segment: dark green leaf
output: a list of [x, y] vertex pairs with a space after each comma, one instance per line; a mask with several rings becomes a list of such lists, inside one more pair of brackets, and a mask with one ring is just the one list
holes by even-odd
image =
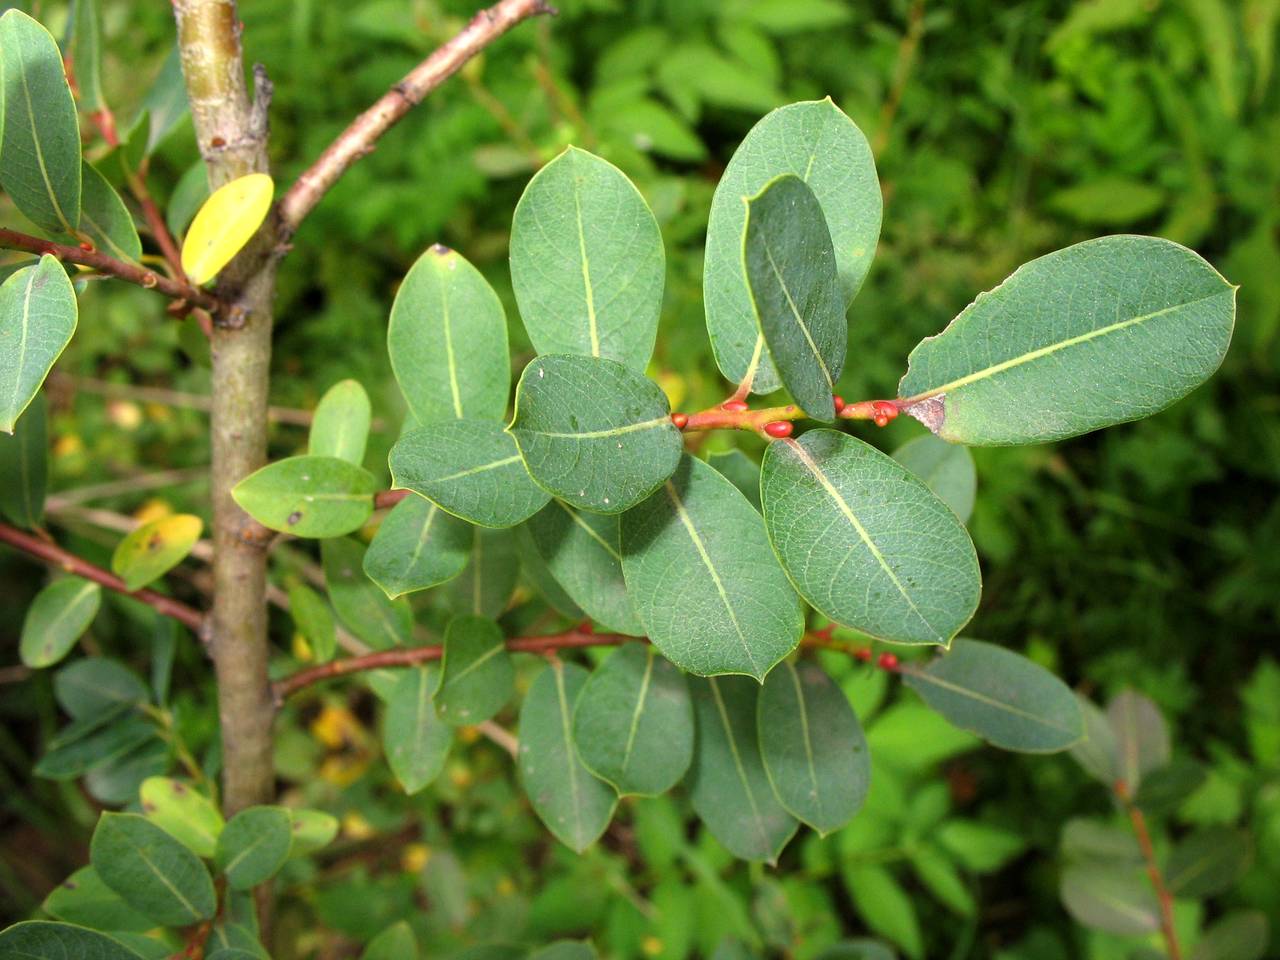
[[308, 455], [337, 458], [359, 466], [363, 462], [371, 420], [371, 406], [367, 393], [357, 380], [347, 379], [334, 384], [323, 396], [315, 409], [309, 435]]
[[162, 66], [154, 82], [146, 94], [140, 108], [139, 119], [147, 119], [144, 154], [151, 155], [188, 113], [189, 107], [178, 49], [175, 44]]
[[407, 793], [415, 794], [433, 782], [443, 769], [453, 737], [452, 729], [437, 716], [433, 698], [439, 679], [438, 670], [426, 667], [411, 667], [403, 670], [388, 700], [383, 732], [383, 744], [392, 771]]
[[207, 169], [202, 158], [198, 159], [182, 174], [174, 188], [165, 211], [166, 225], [175, 238], [181, 239], [195, 215], [210, 195]]
[[436, 694], [436, 705], [440, 719], [454, 726], [473, 724], [492, 718], [507, 702], [514, 691], [514, 672], [501, 629], [491, 620], [478, 616], [465, 615], [456, 617], [449, 622], [444, 635], [440, 687]]
[[43, 391], [39, 391], [33, 398], [24, 415], [19, 420], [12, 435], [0, 434], [0, 512], [16, 525], [29, 529], [36, 527], [42, 519], [47, 486], [48, 460], [47, 403]]
[[153, 928], [154, 922], [134, 909], [102, 882], [93, 867], [87, 866], [78, 870], [47, 895], [42, 905], [45, 912], [59, 920], [98, 930], [144, 932]]
[[[44, 254], [37, 264], [17, 270], [0, 285], [0, 432], [12, 434], [20, 416], [33, 400], [53, 365], [71, 339], [77, 325], [78, 307], [73, 289], [65, 271], [55, 258]], [[0, 21], [23, 14], [11, 9]], [[11, 164], [6, 156], [5, 169]]]
[[1194, 833], [1180, 841], [1174, 848], [1165, 865], [1165, 879], [1170, 891], [1176, 896], [1191, 898], [1201, 898], [1223, 893], [1230, 889], [1246, 869], [1252, 856], [1252, 846], [1248, 835], [1242, 831], [1226, 827], [1214, 827]]
[[63, 45], [66, 60], [73, 65], [78, 91], [79, 104], [85, 110], [91, 112], [101, 110], [105, 106], [101, 86], [101, 19], [98, 0], [72, 0], [67, 22]]
[[212, 917], [216, 906], [216, 898], [211, 878], [197, 856], [162, 829], [138, 815], [105, 812], [101, 816], [91, 842], [91, 862], [101, 879], [131, 906], [161, 925], [184, 926]]
[[248, 514], [268, 528], [306, 538], [325, 538], [341, 536], [359, 529], [371, 515], [377, 482], [371, 473], [349, 461], [332, 456], [305, 455], [287, 458], [266, 465], [239, 482], [231, 491], [235, 500]]
[[241, 811], [229, 820], [218, 836], [214, 864], [226, 877], [228, 885], [235, 890], [247, 890], [271, 878], [281, 868], [288, 857], [292, 836], [292, 820], [288, 810], [278, 806], [253, 806]]
[[288, 586], [289, 611], [297, 629], [305, 638], [311, 649], [314, 659], [319, 663], [329, 662], [336, 654], [336, 626], [333, 613], [327, 601], [315, 591], [298, 580]]
[[61, 731], [49, 743], [47, 752], [34, 767], [34, 774], [56, 780], [73, 779], [96, 767], [122, 758], [139, 746], [155, 736], [155, 729], [149, 722], [130, 712], [128, 707], [121, 705], [111, 711], [93, 715], [76, 721]]
[[966, 447], [948, 443], [931, 434], [924, 434], [913, 439], [894, 450], [892, 456], [910, 472], [925, 482], [934, 493], [953, 510], [962, 522], [967, 522], [972, 513], [976, 495], [976, 472], [972, 455]]
[[410, 494], [393, 508], [382, 521], [364, 557], [364, 572], [392, 598], [438, 585], [456, 577], [466, 566], [474, 528], [421, 496]]
[[1190, 952], [1190, 960], [1259, 960], [1265, 955], [1269, 940], [1269, 924], [1265, 914], [1258, 910], [1232, 912], [1212, 926]]
[[101, 603], [101, 588], [97, 583], [76, 577], [67, 577], [49, 584], [38, 594], [27, 611], [23, 624], [20, 643], [20, 653], [23, 664], [33, 668], [48, 667], [60, 661], [71, 649], [93, 620]]
[[361, 955], [361, 960], [415, 960], [418, 956], [418, 945], [412, 929], [406, 921], [400, 921], [385, 929], [370, 941]]
[[60, 669], [54, 677], [54, 693], [58, 702], [69, 715], [77, 719], [87, 719], [122, 706], [139, 704], [148, 701], [148, 687], [131, 671], [117, 661], [104, 658], [90, 657], [78, 660]]
[[82, 175], [82, 205], [80, 219], [80, 233], [87, 237], [97, 250], [119, 260], [137, 263], [142, 257], [141, 243], [133, 218], [117, 193], [100, 172], [87, 162], [83, 162]]
[[472, 614], [493, 619], [504, 612], [514, 592], [519, 576], [519, 562], [515, 539], [511, 531], [471, 527], [470, 560], [460, 575], [451, 580], [444, 588], [449, 609], [456, 614]]
[[596, 952], [590, 943], [584, 942], [563, 940], [551, 944], [534, 951], [529, 955], [528, 960], [597, 960]]
[[412, 636], [413, 614], [406, 600], [392, 600], [365, 575], [363, 568], [365, 548], [352, 538], [330, 538], [321, 542], [321, 557], [330, 599], [341, 622], [360, 639], [377, 649], [409, 644]]
[[1202, 764], [1189, 758], [1174, 758], [1171, 762], [1150, 772], [1143, 778], [1134, 798], [1135, 804], [1149, 816], [1161, 816], [1172, 812], [1188, 797], [1203, 785], [1209, 774]]
[[759, 515], [732, 484], [707, 464], [686, 455], [672, 478], [652, 497], [622, 517], [623, 567], [629, 595], [650, 639], [677, 667], [698, 675], [746, 674], [762, 680], [770, 668], [795, 648], [804, 630], [800, 604], [768, 544]]
[[140, 955], [117, 940], [105, 934], [69, 924], [44, 921], [27, 921], [15, 924], [0, 932], [0, 956], [17, 960], [127, 960], [139, 960]]
[[738, 448], [724, 452], [711, 453], [707, 458], [707, 463], [731, 481], [756, 509], [760, 510], [760, 466]]

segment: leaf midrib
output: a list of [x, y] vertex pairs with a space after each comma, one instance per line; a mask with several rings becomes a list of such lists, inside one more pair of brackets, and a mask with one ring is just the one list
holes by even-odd
[[925, 670], [910, 669], [906, 671], [914, 678], [934, 684], [942, 688], [1019, 717], [1039, 724], [1057, 732], [1082, 735], [1082, 732], [1053, 723], [1042, 717], [1008, 703], [988, 696], [977, 691], [944, 679]]
[[710, 677], [708, 682], [730, 751], [735, 769], [751, 810], [752, 821], [759, 834], [763, 849], [773, 852], [756, 799], [750, 785], [724, 701], [719, 691], [716, 678]]

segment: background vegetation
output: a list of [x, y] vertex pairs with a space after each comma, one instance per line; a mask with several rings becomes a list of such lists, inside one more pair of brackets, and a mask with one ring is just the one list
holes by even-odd
[[[655, 369], [678, 409], [700, 409], [725, 393], [706, 344], [701, 305], [701, 247], [712, 190], [732, 150], [759, 115], [784, 102], [830, 95], [870, 137], [886, 199], [881, 249], [850, 317], [850, 363], [840, 386], [845, 397], [891, 396], [909, 347], [1027, 259], [1102, 232], [1161, 234], [1197, 249], [1241, 288], [1236, 338], [1222, 372], [1188, 399], [1151, 420], [1048, 447], [977, 450], [980, 498], [970, 527], [985, 570], [984, 604], [968, 633], [1029, 654], [1098, 699], [1132, 685], [1160, 704], [1174, 732], [1175, 753], [1205, 762], [1209, 777], [1173, 814], [1174, 823], [1248, 825], [1256, 854], [1229, 903], [1280, 915], [1280, 550], [1280, 384], [1280, 88], [1273, 63], [1280, 4], [1272, 0], [956, 0], [566, 0], [558, 17], [520, 27], [412, 114], [342, 181], [298, 235], [277, 308], [274, 403], [305, 410], [335, 381], [354, 376], [373, 394], [383, 458], [403, 415], [385, 355], [386, 318], [397, 281], [427, 244], [444, 241], [478, 264], [514, 312], [505, 257], [512, 208], [531, 172], [572, 142], [616, 162], [646, 194], [664, 232], [669, 272]], [[380, 761], [368, 693], [331, 688], [291, 704], [279, 723], [279, 769], [288, 795], [342, 817], [343, 836], [324, 856], [291, 866], [277, 928], [302, 956], [336, 956], [399, 918], [411, 921], [431, 957], [479, 940], [591, 935], [610, 957], [708, 955], [725, 941], [805, 957], [870, 926], [916, 957], [1129, 957], [1119, 940], [1077, 926], [1057, 900], [1060, 831], [1072, 815], [1108, 815], [1110, 800], [1064, 756], [1038, 760], [997, 753], [930, 719], [913, 696], [861, 664], [831, 660], [868, 729], [876, 767], [868, 810], [840, 834], [792, 845], [777, 872], [736, 863], [670, 799], [629, 802], [601, 846], [578, 858], [556, 844], [522, 804], [504, 751], [483, 739], [456, 753], [438, 787], [406, 801]], [[205, 418], [189, 396], [209, 393], [198, 337], [165, 318], [147, 293], [115, 285], [81, 298], [81, 328], [51, 382], [52, 518], [75, 551], [103, 562], [116, 540], [92, 510], [139, 515], [204, 509]], [[359, 111], [471, 14], [474, 4], [403, 0], [244, 0], [246, 58], [267, 64], [276, 82], [272, 140], [286, 182]], [[59, 721], [50, 679], [29, 680], [17, 663], [18, 616], [5, 616], [0, 643], [0, 922], [26, 917], [85, 857], [98, 801], [121, 802], [130, 771], [111, 769], [86, 785], [38, 779], [31, 770]], [[167, 4], [105, 2], [105, 95], [126, 127], [174, 45]], [[177, 741], [213, 770], [217, 766], [211, 675], [199, 649], [178, 645], [171, 703]], [[111, 595], [84, 646], [150, 671], [165, 642], [146, 609]], [[166, 138], [148, 182], [163, 202], [197, 158], [188, 120]], [[35, 566], [0, 554], [0, 610], [23, 611], [42, 582]], [[273, 457], [305, 447], [305, 428], [276, 423]], [[283, 614], [276, 625], [282, 668], [304, 654]], [[890, 449], [921, 430], [913, 421], [862, 435]], [[546, 608], [525, 588], [506, 617], [533, 622]], [[18, 4], [56, 26], [61, 3]], [[146, 478], [173, 470], [186, 485], [149, 490]], [[182, 590], [199, 593], [204, 571], [189, 563]], [[934, 853], [946, 862], [945, 876], [920, 864]]]

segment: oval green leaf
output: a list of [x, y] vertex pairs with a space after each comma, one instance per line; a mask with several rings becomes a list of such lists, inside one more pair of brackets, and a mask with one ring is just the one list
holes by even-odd
[[0, 183], [19, 210], [39, 228], [53, 234], [74, 234], [79, 226], [81, 201], [81, 142], [76, 109], [64, 71], [62, 56], [55, 41], [43, 25], [17, 9], [9, 9], [0, 19], [0, 56], [4, 60], [3, 164], [0, 168]]
[[[65, 271], [55, 258], [44, 254], [37, 263], [14, 272], [0, 286], [0, 431], [12, 434], [19, 417], [35, 397], [53, 365], [71, 339], [77, 325], [78, 307], [74, 291]], [[19, 14], [17, 10], [10, 10], [1, 20]]]
[[826, 617], [884, 640], [912, 644], [947, 645], [976, 611], [981, 587], [977, 556], [968, 534], [953, 512], [925, 484], [893, 460], [862, 441], [833, 430], [820, 429], [807, 432], [797, 440], [776, 441], [767, 448], [762, 466], [761, 494], [765, 524], [774, 549], [799, 593]]
[[160, 827], [135, 814], [103, 812], [91, 840], [90, 855], [92, 864], [104, 883], [135, 909], [163, 926], [186, 926], [212, 917], [216, 907], [216, 897], [209, 873], [196, 855]]
[[666, 657], [683, 670], [700, 675], [745, 674], [762, 680], [771, 667], [796, 648], [804, 631], [801, 604], [768, 544], [759, 515], [727, 479], [703, 462], [686, 455], [672, 478], [647, 501], [622, 516], [623, 569], [629, 594], [650, 639]]
[[366, 576], [363, 567], [365, 547], [351, 538], [332, 538], [321, 541], [321, 558], [330, 600], [340, 621], [359, 638], [376, 649], [409, 644], [412, 637], [413, 615], [407, 601], [403, 599], [392, 600]]
[[757, 195], [746, 199], [747, 219], [744, 229], [742, 256], [753, 312], [779, 378], [800, 407], [813, 419], [830, 423], [834, 418], [834, 385], [844, 368], [848, 329], [840, 291], [835, 254], [821, 205], [812, 190], [797, 175], [785, 174], [770, 181]]
[[383, 744], [391, 770], [408, 794], [417, 793], [434, 781], [443, 769], [453, 737], [452, 729], [438, 717], [433, 698], [439, 679], [439, 673], [431, 667], [411, 667], [402, 671], [388, 699], [383, 731]]
[[305, 538], [325, 538], [341, 536], [359, 529], [371, 517], [377, 482], [370, 472], [347, 460], [331, 456], [304, 455], [291, 457], [268, 464], [241, 480], [231, 491], [236, 503], [258, 522], [271, 529]]
[[708, 455], [706, 462], [732, 482], [743, 494], [756, 510], [760, 511], [760, 466], [740, 449], [734, 449], [724, 452], [714, 452]]
[[645, 632], [628, 597], [622, 569], [620, 520], [618, 516], [579, 511], [557, 499], [527, 521], [526, 526], [535, 549], [547, 566], [555, 580], [588, 616], [611, 631], [641, 637]]
[[1118, 760], [1115, 776], [1124, 781], [1129, 791], [1137, 791], [1145, 774], [1164, 766], [1170, 761], [1171, 749], [1170, 733], [1164, 718], [1156, 704], [1144, 695], [1132, 690], [1123, 690], [1109, 701], [1106, 714], [1114, 735]]
[[797, 829], [797, 823], [775, 796], [761, 758], [757, 729], [757, 700], [759, 685], [744, 677], [725, 677], [691, 681], [696, 727], [694, 759], [687, 781], [694, 810], [713, 835], [735, 855], [743, 859], [773, 863]]
[[154, 927], [154, 922], [131, 907], [104, 883], [90, 865], [76, 871], [65, 881], [49, 893], [42, 905], [44, 911], [58, 920], [97, 930], [144, 932]]
[[756, 194], [770, 181], [782, 174], [792, 174], [803, 179], [820, 203], [834, 248], [843, 307], [842, 316], [861, 286], [872, 261], [880, 231], [882, 202], [873, 156], [862, 131], [829, 99], [788, 105], [772, 111], [753, 127], [733, 156], [715, 192], [708, 224], [703, 284], [708, 330], [717, 363], [723, 375], [733, 383], [750, 382], [755, 393], [770, 393], [782, 384], [765, 347], [750, 297], [742, 257], [742, 243], [747, 211], [742, 199]]
[[331, 660], [336, 652], [336, 626], [333, 613], [328, 603], [318, 593], [299, 581], [293, 581], [288, 586], [289, 611], [297, 629], [309, 644], [315, 661], [321, 663]]
[[101, 587], [96, 583], [76, 577], [66, 577], [48, 585], [38, 594], [27, 611], [23, 624], [20, 643], [20, 657], [26, 666], [34, 668], [48, 667], [60, 661], [71, 649], [92, 621], [98, 610], [101, 599]]
[[389, 463], [395, 489], [408, 489], [428, 499], [455, 516], [481, 526], [510, 528], [544, 507], [551, 497], [529, 476], [514, 438], [498, 422], [478, 420], [441, 420], [421, 427], [404, 435], [390, 451]]
[[1270, 927], [1265, 913], [1259, 910], [1244, 910], [1231, 913], [1208, 928], [1200, 941], [1195, 945], [1190, 954], [1191, 960], [1259, 960], [1265, 955], [1269, 941]]
[[400, 921], [383, 930], [371, 940], [362, 953], [360, 960], [417, 960], [419, 954], [417, 941], [412, 929], [406, 921]]
[[477, 723], [491, 718], [508, 702], [514, 690], [514, 671], [502, 631], [494, 621], [481, 616], [463, 615], [450, 620], [444, 634], [440, 686], [435, 698], [439, 717], [450, 725], [457, 726]]
[[83, 960], [142, 960], [142, 956], [112, 937], [100, 932], [69, 924], [44, 921], [24, 921], [0, 931], [0, 956], [30, 960], [66, 960], [73, 957]]
[[1061, 876], [1059, 890], [1062, 901], [1068, 912], [1084, 926], [1120, 935], [1140, 935], [1159, 930], [1159, 907], [1149, 881], [1141, 867], [1099, 862], [1087, 862], [1068, 866]]
[[669, 401], [656, 383], [612, 360], [568, 355], [550, 355], [537, 358], [524, 369], [516, 391], [516, 413], [510, 429], [530, 474], [543, 489], [575, 506], [598, 513], [621, 513], [647, 497], [675, 470], [684, 446], [680, 432], [671, 421]]
[[364, 557], [364, 571], [391, 598], [436, 586], [454, 578], [465, 568], [472, 543], [471, 526], [421, 496], [410, 495], [398, 503], [382, 521]]
[[573, 738], [582, 761], [594, 775], [611, 784], [620, 795], [656, 796], [665, 792], [681, 780], [691, 763], [693, 747], [693, 715], [686, 677], [647, 644], [627, 643], [612, 653], [590, 676], [576, 702], [573, 721]]
[[1231, 888], [1246, 870], [1252, 857], [1252, 844], [1248, 835], [1241, 830], [1220, 826], [1198, 831], [1180, 840], [1170, 854], [1164, 868], [1165, 878], [1170, 892], [1179, 897], [1188, 898], [1204, 898], [1224, 893]]
[[444, 588], [449, 609], [456, 614], [471, 614], [484, 617], [496, 618], [505, 611], [517, 584], [519, 573], [519, 558], [515, 538], [510, 530], [498, 530], [472, 526], [471, 530], [470, 559], [461, 574], [451, 580]]
[[29, 529], [36, 527], [42, 519], [47, 488], [49, 443], [47, 427], [47, 401], [43, 392], [39, 390], [16, 425], [12, 436], [0, 432], [0, 512], [16, 525]]
[[1026, 263], [994, 290], [982, 294], [940, 334], [922, 341], [913, 351], [899, 388], [900, 406], [945, 440], [972, 445], [1005, 445], [1056, 440], [1155, 414], [1190, 392], [1218, 369], [1231, 339], [1235, 313], [1235, 289], [1196, 253], [1168, 240], [1138, 236], [1111, 236], [1083, 242]]
[[760, 752], [776, 797], [792, 815], [824, 835], [846, 824], [863, 807], [870, 779], [870, 760], [863, 731], [846, 696], [816, 662], [805, 661], [795, 664], [786, 661], [770, 672], [760, 692], [757, 712]]
[[589, 674], [583, 667], [556, 659], [536, 677], [521, 708], [519, 722], [519, 765], [521, 781], [538, 816], [557, 839], [580, 854], [604, 832], [612, 816], [618, 798], [609, 786], [592, 775], [579, 758], [572, 736], [572, 717], [575, 704]]
[[136, 591], [157, 579], [184, 559], [194, 547], [202, 530], [202, 522], [199, 517], [187, 514], [176, 514], [157, 519], [136, 528], [117, 545], [112, 557], [112, 571], [123, 580], [128, 591]]
[[142, 254], [141, 242], [133, 218], [115, 190], [101, 173], [87, 162], [83, 162], [82, 175], [82, 202], [79, 232], [90, 240], [97, 250], [119, 260], [136, 263], [140, 261]]
[[194, 789], [190, 783], [158, 775], [144, 780], [139, 789], [141, 807], [146, 818], [160, 827], [199, 856], [208, 859], [214, 858], [219, 836], [224, 826], [224, 820], [216, 805], [208, 798]]
[[388, 349], [393, 372], [412, 413], [420, 423], [452, 418], [462, 419], [501, 420], [505, 415], [510, 384], [510, 369], [506, 317], [500, 300], [482, 274], [457, 252], [436, 243], [413, 264], [395, 296], [388, 331]]
[[948, 443], [931, 434], [923, 434], [893, 450], [892, 457], [925, 483], [936, 495], [954, 511], [963, 524], [971, 517], [976, 497], [976, 471], [972, 455], [967, 447]]
[[1001, 647], [974, 640], [956, 640], [950, 651], [926, 666], [905, 665], [901, 668], [905, 682], [931, 706], [957, 727], [974, 732], [996, 746], [1021, 752], [1044, 753], [1063, 751], [1080, 741], [1085, 734], [1084, 720], [1075, 695], [1059, 678], [1029, 659]]
[[359, 466], [363, 462], [371, 421], [371, 404], [365, 389], [357, 380], [347, 379], [334, 384], [323, 396], [315, 408], [309, 434], [308, 454], [312, 455], [337, 458]]
[[533, 177], [516, 207], [511, 231], [510, 254], [513, 290], [530, 340], [540, 354], [572, 354], [613, 359], [640, 373], [646, 368], [654, 346], [665, 280], [665, 255], [658, 226], [642, 195], [621, 171], [603, 159], [571, 146]]
[[241, 811], [228, 821], [218, 837], [215, 854], [215, 865], [225, 875], [229, 887], [234, 890], [247, 890], [269, 879], [276, 874], [288, 857], [292, 838], [292, 822], [289, 811], [280, 806], [253, 806]]
[[292, 840], [289, 853], [290, 859], [306, 855], [324, 847], [336, 838], [340, 825], [338, 819], [330, 814], [312, 809], [290, 809], [292, 825]]
[[130, 706], [145, 702], [150, 698], [147, 687], [134, 673], [118, 661], [99, 657], [88, 657], [74, 661], [58, 670], [54, 677], [54, 694], [59, 705], [74, 719], [86, 719], [112, 711], [122, 706]]

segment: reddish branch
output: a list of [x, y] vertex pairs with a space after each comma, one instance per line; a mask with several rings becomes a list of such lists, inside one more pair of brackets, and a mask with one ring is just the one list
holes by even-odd
[[217, 313], [223, 306], [218, 299], [209, 293], [139, 266], [115, 259], [96, 250], [62, 244], [6, 229], [0, 229], [0, 247], [27, 251], [36, 254], [50, 254], [61, 261], [74, 263], [92, 268], [103, 274], [121, 279], [149, 289], [154, 289], [176, 301], [181, 301]]
[[57, 566], [67, 572], [98, 583], [107, 588], [132, 597], [152, 607], [159, 613], [177, 620], [199, 635], [203, 621], [202, 614], [190, 606], [148, 589], [130, 591], [122, 580], [106, 570], [80, 558], [58, 546], [0, 522], [0, 541]]
[[[738, 429], [752, 431], [776, 438], [790, 435], [789, 422], [805, 418], [807, 413], [794, 404], [769, 408], [753, 409], [735, 396], [721, 404], [693, 414], [673, 413], [672, 418], [677, 427], [686, 432], [719, 429]], [[847, 403], [838, 395], [834, 400], [834, 412], [837, 418], [847, 420], [870, 420], [883, 427], [898, 416], [902, 408], [901, 402], [892, 400], [872, 400]]]
[[490, 44], [513, 27], [530, 17], [555, 11], [543, 0], [502, 0], [489, 8], [478, 12], [462, 31], [432, 53], [349, 125], [285, 193], [278, 206], [281, 233], [286, 240], [348, 168], [373, 150], [377, 140], [415, 106]]
[[1147, 872], [1159, 905], [1161, 934], [1165, 942], [1169, 960], [1182, 960], [1182, 952], [1174, 921], [1173, 898], [1167, 887], [1157, 859], [1143, 812], [1135, 803], [1127, 783], [1120, 779], [1114, 786], [1114, 791], [1129, 816], [1140, 850], [1145, 862]]

